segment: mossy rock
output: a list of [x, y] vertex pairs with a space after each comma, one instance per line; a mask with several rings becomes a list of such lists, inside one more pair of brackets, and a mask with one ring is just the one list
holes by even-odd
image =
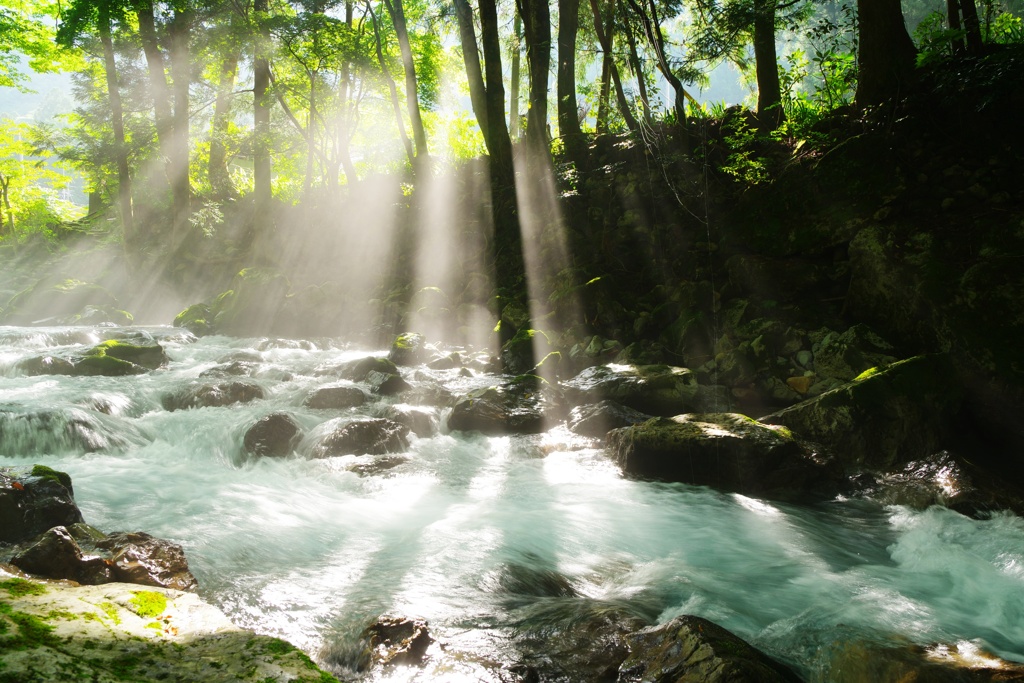
[[763, 418], [765, 422], [787, 426], [802, 437], [825, 446], [851, 474], [864, 468], [890, 470], [911, 461], [925, 458], [941, 450], [952, 436], [963, 397], [963, 388], [949, 357], [945, 355], [923, 355], [895, 363], [880, 371], [862, 373], [858, 379], [833, 390]]
[[73, 278], [47, 277], [20, 292], [10, 299], [0, 315], [0, 322], [11, 325], [19, 325], [58, 321], [62, 322], [67, 318], [79, 315], [89, 307], [101, 309], [120, 310], [121, 306], [113, 294], [99, 285]]
[[784, 427], [767, 425], [737, 413], [682, 414], [672, 418], [657, 418], [608, 432], [608, 449], [625, 474], [634, 477], [709, 486], [717, 489], [787, 500], [826, 494], [834, 489], [839, 479], [838, 474], [813, 458], [811, 453]]
[[684, 615], [658, 626], [654, 626], [628, 635], [629, 657], [621, 664], [619, 681], [690, 681], [708, 683], [724, 683], [736, 681], [756, 681], [760, 683], [800, 683], [800, 678], [786, 666], [772, 659], [734, 634], [712, 622], [696, 616]]
[[214, 312], [210, 305], [203, 303], [198, 303], [190, 306], [182, 311], [174, 318], [173, 325], [175, 327], [184, 328], [199, 336], [210, 334], [214, 332], [212, 321], [214, 317]]
[[409, 366], [423, 363], [426, 359], [425, 339], [423, 335], [413, 332], [406, 332], [397, 336], [393, 342], [387, 358], [398, 366]]
[[576, 404], [590, 404], [609, 399], [650, 415], [669, 416], [680, 414], [696, 408], [698, 397], [698, 387], [696, 375], [689, 369], [665, 365], [602, 365], [585, 369], [575, 377], [562, 383], [567, 400]]

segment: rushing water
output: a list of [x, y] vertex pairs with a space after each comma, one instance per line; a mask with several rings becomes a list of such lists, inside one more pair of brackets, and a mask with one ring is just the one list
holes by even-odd
[[[382, 613], [425, 618], [445, 648], [430, 675], [401, 670], [386, 675], [391, 680], [491, 681], [485, 663], [513, 663], [525, 634], [551, 639], [579, 613], [606, 606], [655, 623], [684, 613], [704, 615], [815, 680], [829, 680], [830, 657], [848, 641], [861, 639], [928, 644], [968, 642], [1012, 660], [1024, 661], [1024, 521], [1009, 514], [976, 521], [944, 509], [883, 508], [864, 501], [835, 501], [810, 510], [701, 488], [626, 480], [593, 442], [577, 439], [558, 427], [539, 437], [496, 437], [450, 432], [413, 440], [405, 462], [385, 471], [356, 473], [350, 468], [372, 456], [313, 459], [307, 456], [317, 427], [340, 414], [302, 407], [311, 389], [334, 380], [316, 369], [370, 354], [329, 341], [295, 343], [220, 337], [195, 338], [172, 328], [0, 328], [0, 465], [45, 464], [70, 473], [86, 521], [106, 531], [141, 530], [182, 543], [205, 598], [219, 606], [238, 624], [290, 640], [339, 671], [351, 665], [359, 632]], [[20, 360], [127, 334], [156, 338], [173, 359], [168, 368], [128, 378], [25, 376], [15, 368]], [[245, 405], [166, 412], [160, 398], [223, 363], [240, 357], [259, 363], [254, 379], [269, 397]], [[258, 418], [281, 409], [293, 413], [308, 433], [294, 457], [250, 459], [242, 451], [243, 432]], [[413, 384], [440, 384], [456, 391], [490, 384], [495, 378], [409, 367], [403, 371]], [[570, 589], [540, 598], [509, 587], [509, 573], [552, 578]], [[379, 399], [340, 416], [377, 415], [394, 399]]]

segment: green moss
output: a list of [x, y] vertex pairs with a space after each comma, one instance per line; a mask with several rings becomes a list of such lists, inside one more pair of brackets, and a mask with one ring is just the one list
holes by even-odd
[[[28, 595], [40, 595], [44, 594], [48, 591], [44, 585], [23, 579], [19, 578], [12, 578], [0, 582], [0, 589], [6, 590], [11, 597], [22, 597]], [[35, 467], [32, 473], [35, 474]], [[43, 466], [35, 466], [38, 468]]]
[[296, 650], [295, 647], [286, 641], [276, 638], [269, 638], [266, 642], [263, 648], [265, 652], [276, 655], [283, 655]]
[[105, 354], [88, 355], [76, 363], [75, 367], [78, 374], [87, 375], [118, 376], [140, 374], [145, 370], [133, 363]]
[[162, 633], [163, 625], [158, 621], [154, 621], [149, 623], [144, 627], [146, 628], [155, 630]]
[[98, 605], [103, 611], [108, 619], [115, 624], [120, 624], [121, 622], [117, 605], [108, 601], [107, 602], [103, 602]]
[[133, 598], [129, 601], [132, 608], [138, 615], [145, 618], [158, 616], [166, 610], [167, 606], [167, 599], [164, 594], [153, 591], [136, 591]]
[[853, 381], [859, 381], [867, 379], [877, 374], [881, 371], [879, 367], [873, 367], [864, 371], [855, 377]]
[[57, 471], [44, 465], [34, 465], [30, 475], [57, 482], [70, 491], [72, 490], [72, 481], [70, 475], [64, 472]]

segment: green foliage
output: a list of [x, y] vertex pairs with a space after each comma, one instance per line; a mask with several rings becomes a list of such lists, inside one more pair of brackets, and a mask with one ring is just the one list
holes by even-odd
[[992, 42], [998, 44], [1017, 45], [1024, 44], [1024, 19], [1009, 12], [1002, 12], [994, 19], [988, 27], [988, 39]]

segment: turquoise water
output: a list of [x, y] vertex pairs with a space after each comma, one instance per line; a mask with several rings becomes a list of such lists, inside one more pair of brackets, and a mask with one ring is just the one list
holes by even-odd
[[[380, 414], [394, 399], [380, 399], [349, 411], [313, 411], [301, 405], [313, 387], [336, 381], [317, 370], [374, 352], [330, 340], [296, 343], [208, 336], [199, 340], [172, 328], [146, 328], [142, 333], [162, 342], [172, 360], [168, 368], [129, 378], [24, 377], [16, 368], [18, 360], [98, 341], [123, 331], [107, 328], [0, 328], [0, 465], [45, 464], [70, 473], [85, 520], [104, 531], [141, 530], [182, 543], [205, 598], [222, 608], [237, 624], [290, 640], [338, 672], [353, 666], [358, 632], [382, 613], [425, 618], [438, 642], [429, 671], [401, 670], [375, 675], [377, 680], [494, 680], [493, 667], [512, 663], [541, 603], [568, 614], [606, 604], [653, 623], [692, 613], [719, 623], [814, 680], [829, 680], [830, 655], [841, 643], [863, 639], [932, 645], [963, 643], [1024, 662], [1024, 520], [1008, 514], [977, 521], [940, 508], [919, 511], [842, 499], [806, 509], [702, 488], [625, 480], [596, 444], [557, 428], [533, 438], [454, 433], [412, 439], [404, 463], [361, 475], [349, 469], [372, 456], [310, 459], [311, 435], [286, 459], [248, 459], [241, 448], [245, 429], [259, 418], [280, 409], [292, 412], [310, 435], [328, 421]], [[248, 405], [165, 412], [160, 398], [226, 360], [245, 357], [258, 364], [254, 380], [269, 394]], [[562, 597], [516, 598], [496, 588], [508, 568], [560, 577], [569, 590]], [[403, 368], [413, 386], [444, 385], [455, 392], [492, 383], [493, 377]], [[543, 627], [557, 630], [573, 619], [550, 620]]]

